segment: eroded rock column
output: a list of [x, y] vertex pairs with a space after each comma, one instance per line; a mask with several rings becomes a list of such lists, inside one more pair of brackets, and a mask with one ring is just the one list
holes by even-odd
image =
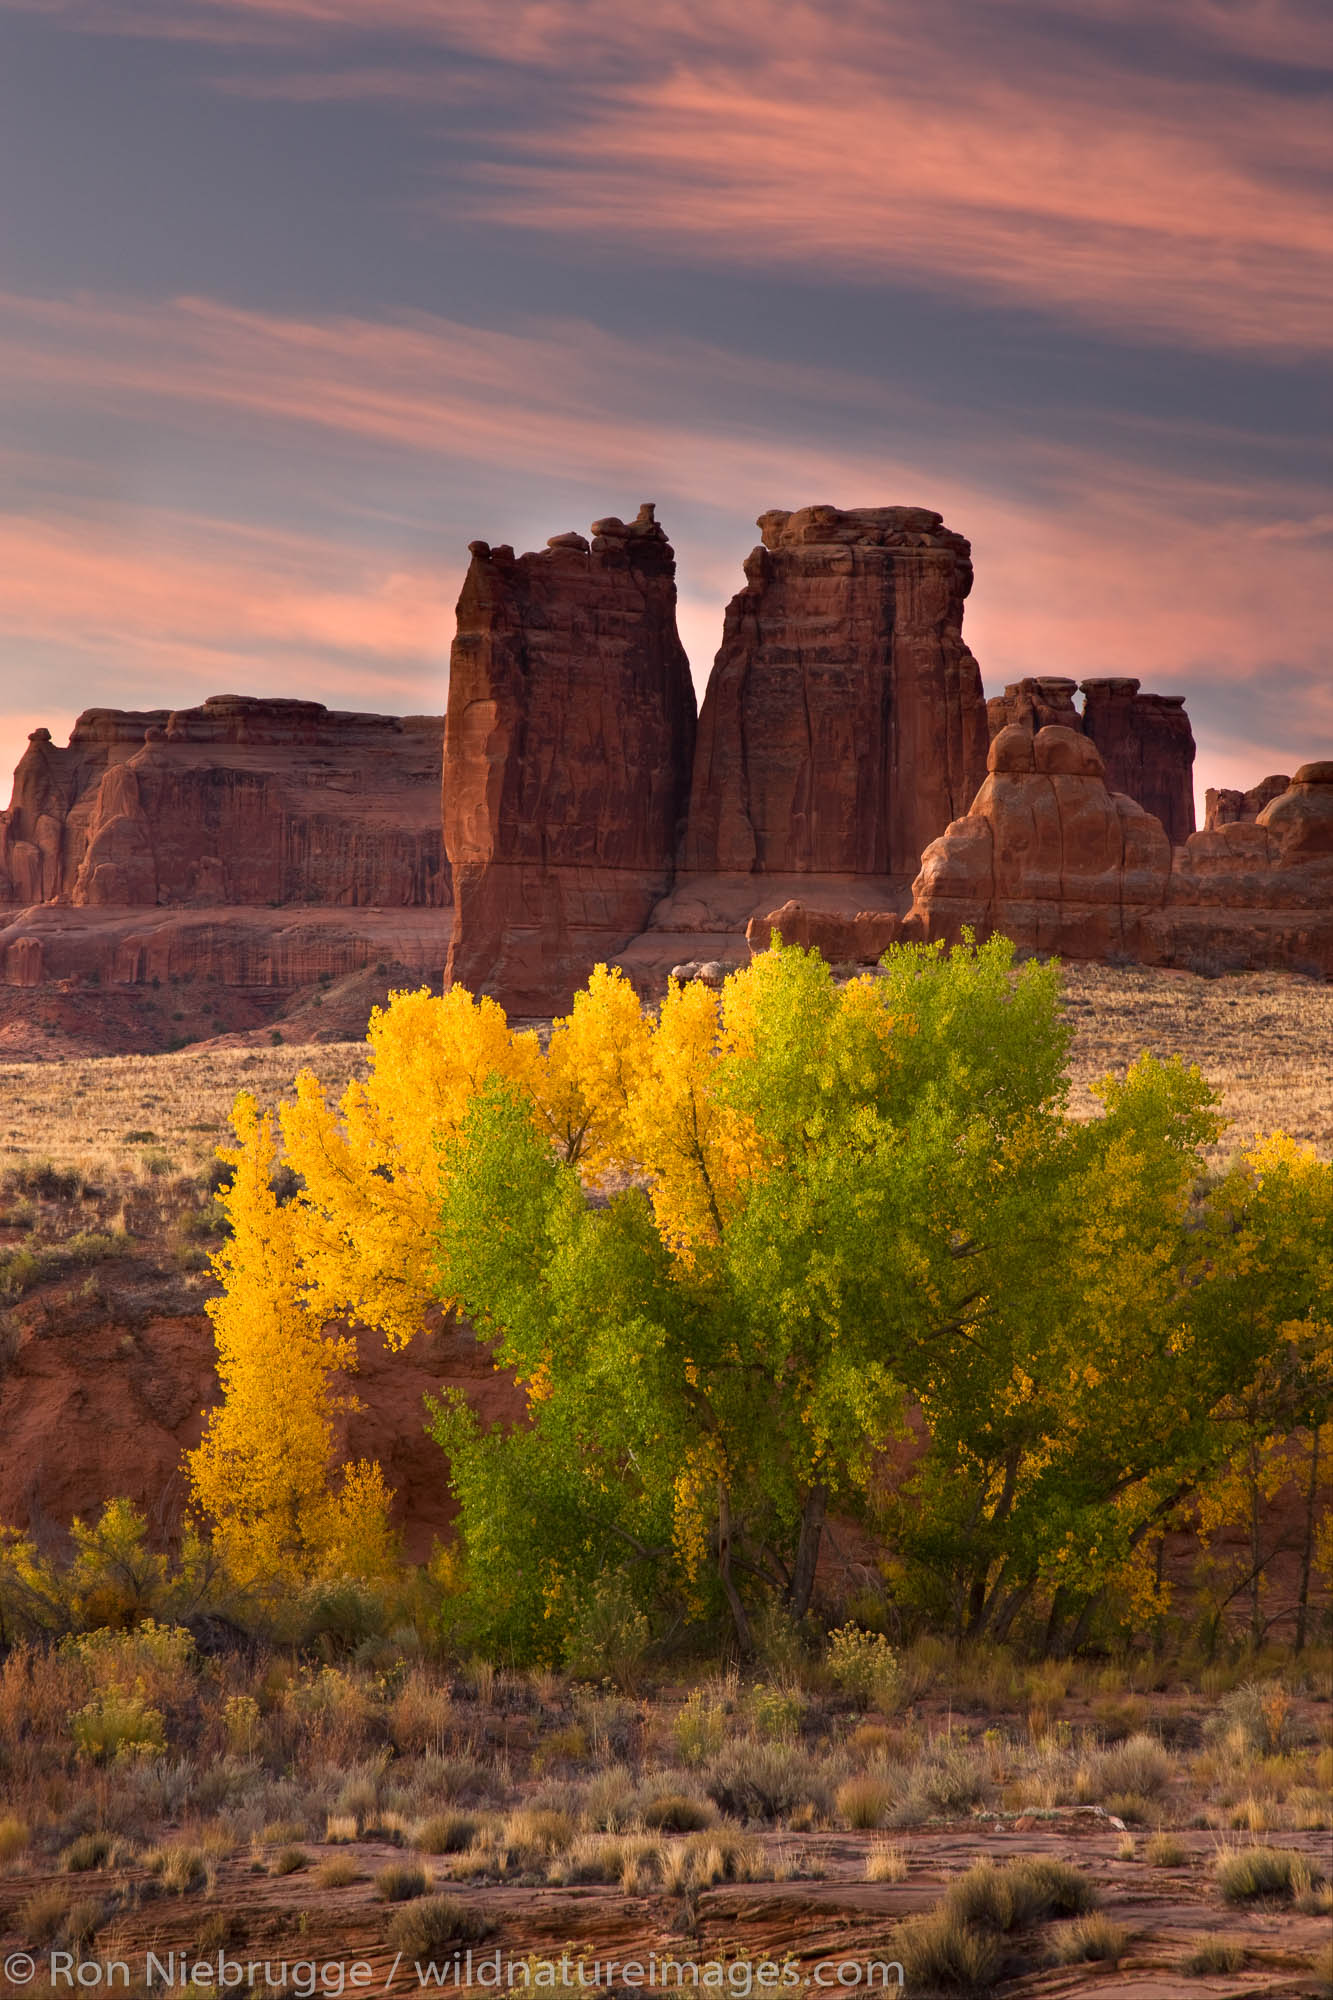
[[445, 736], [443, 810], [446, 848], [453, 870], [455, 916], [446, 977], [473, 990], [493, 993], [516, 1013], [540, 1014], [563, 1008], [592, 965], [615, 954], [642, 925], [669, 885], [689, 784], [695, 729], [694, 688], [676, 626], [675, 555], [649, 504], [630, 525], [612, 517], [595, 523], [590, 536], [559, 534], [544, 551], [516, 557], [512, 549], [475, 542], [458, 609]]

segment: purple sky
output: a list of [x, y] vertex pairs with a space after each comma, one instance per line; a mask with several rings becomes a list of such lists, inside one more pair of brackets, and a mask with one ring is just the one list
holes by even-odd
[[442, 710], [456, 593], [471, 537], [528, 545], [652, 497], [679, 553], [683, 633], [701, 685], [761, 509], [814, 502], [931, 505], [973, 540], [978, 579], [965, 626], [991, 690], [1026, 672], [1136, 673], [1148, 688], [1187, 694], [1200, 745], [1199, 782], [1245, 783], [1333, 749], [1328, 630], [1333, 531], [1328, 349], [1333, 328], [1333, 16], [1321, 0], [839, 0], [661, 0], [652, 8], [607, 0], [0, 0], [0, 769], [40, 721], [61, 735], [84, 705], [186, 705], [214, 692], [288, 693], [383, 710]]

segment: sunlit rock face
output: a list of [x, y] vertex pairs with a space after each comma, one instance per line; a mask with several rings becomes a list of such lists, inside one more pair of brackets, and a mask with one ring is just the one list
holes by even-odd
[[670, 885], [690, 779], [697, 714], [689, 665], [677, 633], [674, 553], [649, 504], [629, 525], [613, 517], [595, 523], [590, 535], [559, 534], [544, 551], [516, 556], [511, 548], [476, 543], [458, 606], [458, 631], [451, 656], [443, 788], [444, 840], [452, 868], [456, 913], [446, 977], [473, 990], [498, 994], [515, 1013], [543, 1014], [566, 1005], [594, 962], [613, 956], [639, 930]]
[[746, 585], [727, 608], [723, 639], [704, 700], [682, 865], [685, 872], [913, 876], [923, 847], [967, 808], [984, 774], [988, 724], [979, 667], [961, 637], [963, 603], [973, 581], [969, 544], [930, 510], [906, 507], [851, 509], [813, 506], [794, 512], [772, 511], [759, 518], [762, 541], [745, 563]]

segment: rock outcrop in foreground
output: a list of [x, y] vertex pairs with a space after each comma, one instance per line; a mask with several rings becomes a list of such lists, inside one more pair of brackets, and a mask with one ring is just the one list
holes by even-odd
[[1005, 728], [991, 746], [989, 776], [970, 811], [925, 851], [911, 909], [898, 935], [954, 939], [966, 925], [982, 936], [999, 931], [1024, 948], [1096, 959], [1122, 954], [1142, 962], [1216, 969], [1279, 967], [1333, 975], [1333, 762], [1307, 763], [1256, 818], [1193, 834], [1174, 854], [1161, 823], [1128, 798], [1109, 791], [1100, 754], [1085, 735], [1050, 725], [1031, 737], [1020, 727]]
[[[1011, 685], [987, 703], [990, 734], [993, 739], [1005, 727], [1017, 725], [1032, 733], [1046, 726], [1064, 726], [1088, 735], [1101, 753], [1110, 788], [1132, 799], [1160, 819], [1173, 846], [1182, 843], [1195, 829], [1193, 770], [1196, 749], [1183, 697], [1141, 693], [1139, 680], [1127, 677], [1086, 679], [1080, 683], [1064, 676], [1029, 677]], [[1085, 697], [1082, 711], [1074, 703], [1078, 691]]]
[[924, 845], [968, 806], [985, 770], [986, 714], [979, 667], [961, 637], [963, 602], [973, 582], [969, 543], [927, 509], [809, 507], [794, 513], [775, 509], [759, 518], [762, 542], [745, 562], [746, 585], [727, 608], [722, 643], [703, 704], [682, 867], [685, 872], [912, 876]]
[[1333, 977], [1333, 761], [1306, 764], [1253, 821], [1236, 821], [1193, 834], [1174, 851], [1160, 822], [1135, 801], [1108, 788], [1101, 752], [1082, 731], [1056, 723], [1032, 732], [1021, 722], [1004, 726], [991, 745], [988, 776], [970, 810], [926, 849], [906, 916], [884, 911], [832, 914], [791, 903], [751, 923], [747, 934], [752, 952], [766, 948], [774, 931], [786, 942], [818, 947], [831, 962], [872, 963], [890, 943], [1006, 935], [1023, 950], [1091, 960], [1121, 959], [1209, 972], [1271, 968]]
[[554, 536], [545, 551], [516, 557], [512, 548], [476, 543], [459, 603], [445, 735], [443, 809], [446, 848], [452, 865], [456, 912], [446, 977], [475, 991], [497, 994], [515, 1013], [542, 1014], [565, 1006], [594, 963], [612, 957], [646, 924], [654, 904], [668, 890], [689, 786], [695, 729], [695, 700], [688, 662], [676, 631], [675, 555], [649, 504], [630, 525], [612, 517], [594, 523], [590, 540], [574, 533]]

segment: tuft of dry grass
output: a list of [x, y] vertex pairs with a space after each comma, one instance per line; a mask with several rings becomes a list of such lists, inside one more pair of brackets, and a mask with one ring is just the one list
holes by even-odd
[[905, 1847], [878, 1839], [871, 1846], [867, 1855], [865, 1867], [865, 1880], [870, 1883], [892, 1883], [905, 1880], [908, 1873], [908, 1859]]

